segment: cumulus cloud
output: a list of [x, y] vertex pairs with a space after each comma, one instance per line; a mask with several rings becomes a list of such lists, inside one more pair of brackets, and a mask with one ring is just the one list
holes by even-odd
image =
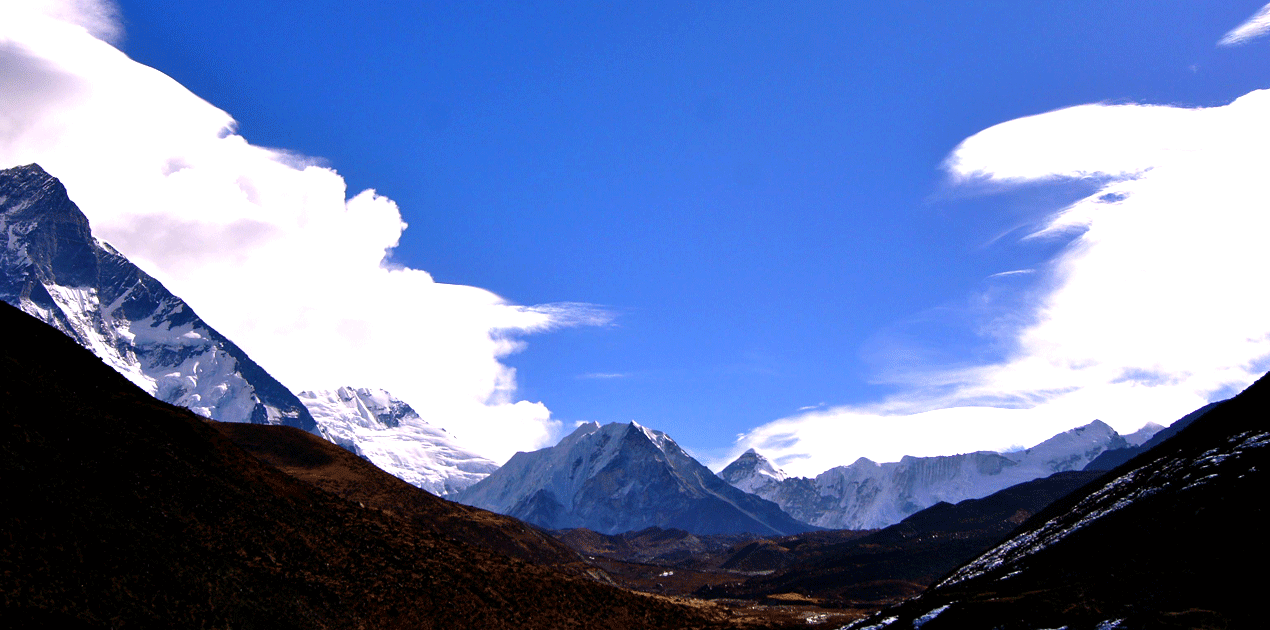
[[1052, 215], [1026, 238], [1070, 239], [1054, 260], [1026, 275], [1005, 273], [1034, 282], [1035, 299], [1025, 300], [1006, 331], [1011, 350], [1003, 361], [969, 367], [909, 369], [903, 393], [880, 403], [798, 414], [759, 427], [738, 439], [734, 454], [754, 446], [798, 474], [814, 474], [864, 455], [883, 462], [905, 455], [932, 455], [1036, 443], [1057, 432], [1098, 418], [1125, 432], [1151, 421], [1167, 423], [1208, 402], [1235, 394], [1270, 367], [1270, 297], [1264, 292], [1265, 238], [1270, 232], [1270, 195], [1264, 174], [1270, 171], [1270, 91], [1256, 91], [1221, 107], [1193, 108], [1146, 105], [1085, 105], [1006, 122], [966, 138], [943, 164], [953, 184], [1003, 186], [1082, 180], [1096, 184], [1097, 191]]
[[1270, 33], [1270, 4], [1267, 4], [1249, 19], [1224, 35], [1218, 43], [1219, 46], [1231, 46], [1240, 45]]
[[542, 403], [517, 400], [515, 371], [499, 360], [524, 347], [520, 336], [566, 326], [607, 324], [612, 315], [593, 305], [572, 303], [520, 306], [480, 288], [436, 282], [427, 272], [385, 262], [406, 226], [395, 203], [371, 190], [350, 194], [338, 172], [302, 155], [252, 145], [236, 133], [234, 119], [156, 70], [137, 64], [99, 38], [119, 35], [109, 2], [64, 1], [0, 8], [0, 167], [37, 162], [60, 179], [89, 218], [95, 232], [188, 301], [210, 323], [231, 338], [284, 383], [298, 390], [346, 385], [384, 387], [408, 402], [430, 421], [445, 427], [475, 450], [501, 462], [515, 452], [553, 443], [561, 427]]

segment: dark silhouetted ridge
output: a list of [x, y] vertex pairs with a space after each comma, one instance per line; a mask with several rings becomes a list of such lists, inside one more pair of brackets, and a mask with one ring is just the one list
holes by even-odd
[[[11, 625], [83, 628], [126, 627], [203, 628], [654, 628], [714, 627], [711, 608], [693, 609], [534, 566], [419, 527], [407, 519], [344, 499], [282, 472], [231, 443], [210, 422], [148, 396], [61, 333], [8, 306], [0, 304], [0, 327], [8, 337], [0, 357], [0, 466], [7, 497], [0, 524], [0, 614]], [[306, 467], [327, 465], [318, 451], [281, 445], [269, 448], [282, 464]]]

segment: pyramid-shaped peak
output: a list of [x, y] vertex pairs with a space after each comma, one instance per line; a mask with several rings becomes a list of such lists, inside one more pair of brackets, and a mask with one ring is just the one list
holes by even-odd
[[786, 479], [788, 475], [776, 467], [766, 458], [751, 447], [719, 472], [719, 476], [732, 485], [747, 492], [753, 492], [762, 487]]
[[662, 432], [633, 422], [583, 425], [554, 447], [514, 455], [502, 468], [455, 497], [463, 503], [508, 514], [554, 530], [586, 526], [602, 533], [615, 533], [651, 527], [677, 528], [696, 533], [771, 532], [804, 531], [806, 526], [788, 517], [774, 504], [746, 494], [722, 481]]

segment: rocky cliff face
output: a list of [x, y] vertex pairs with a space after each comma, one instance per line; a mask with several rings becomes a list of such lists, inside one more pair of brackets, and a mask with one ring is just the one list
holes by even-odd
[[92, 238], [87, 218], [69, 198], [63, 185], [35, 164], [0, 171], [0, 298], [62, 331], [147, 392], [164, 401], [189, 408], [203, 416], [220, 421], [291, 425], [313, 432], [317, 427], [308, 410], [291, 392], [248, 357], [246, 353], [199, 318], [189, 306], [107, 244]]

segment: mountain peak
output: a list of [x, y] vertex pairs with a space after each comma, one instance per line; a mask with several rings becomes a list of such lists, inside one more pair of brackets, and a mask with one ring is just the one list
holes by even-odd
[[6, 177], [14, 178], [19, 181], [32, 182], [49, 182], [57, 180], [37, 163], [32, 163], [24, 165], [17, 166], [1, 171]]
[[198, 317], [188, 305], [114, 249], [102, 245], [92, 235], [87, 218], [70, 199], [64, 186], [36, 163], [0, 171], [0, 298], [60, 330], [153, 396], [215, 420], [289, 425], [312, 431], [317, 428], [307, 410], [293, 394], [249, 358], [246, 353]]
[[1148, 422], [1136, 431], [1130, 434], [1124, 436], [1127, 442], [1132, 446], [1139, 446], [1152, 438], [1158, 433], [1166, 428], [1162, 425], [1152, 422]]
[[766, 458], [751, 447], [719, 473], [720, 477], [734, 486], [744, 491], [757, 494], [760, 489], [786, 479], [788, 475], [776, 467]]
[[686, 453], [664, 433], [634, 423], [615, 423], [576, 431], [555, 446], [530, 453], [518, 453], [499, 470], [454, 497], [460, 502], [510, 515], [550, 529], [584, 527], [610, 534], [653, 527], [675, 528], [696, 533], [735, 533], [784, 534], [809, 529], [783, 513], [775, 504], [733, 488]]
[[1027, 456], [1035, 459], [1050, 460], [1054, 462], [1051, 472], [1058, 472], [1064, 470], [1078, 470], [1099, 455], [1102, 451], [1129, 447], [1129, 443], [1110, 426], [1101, 420], [1095, 420], [1087, 424], [1073, 428], [1058, 434], [1023, 452]]

